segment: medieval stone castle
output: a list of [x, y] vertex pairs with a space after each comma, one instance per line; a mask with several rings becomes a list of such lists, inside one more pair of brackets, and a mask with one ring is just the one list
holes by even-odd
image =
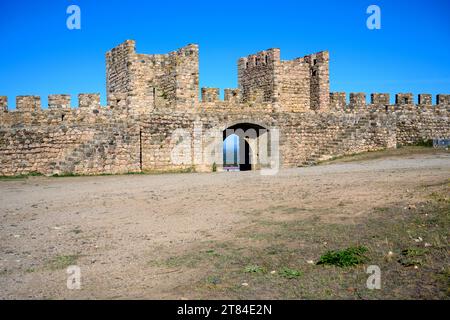
[[[206, 146], [219, 143], [212, 136], [226, 137], [225, 129], [264, 129], [267, 136], [276, 129], [279, 133], [278, 145], [280, 167], [306, 166], [333, 157], [418, 143], [429, 139], [450, 138], [450, 95], [438, 95], [434, 106], [431, 94], [419, 94], [415, 105], [412, 93], [397, 94], [392, 105], [389, 94], [373, 93], [368, 105], [365, 93], [350, 93], [348, 102], [345, 93], [329, 93], [329, 53], [325, 51], [288, 61], [280, 60], [280, 49], [270, 49], [238, 60], [238, 88], [225, 89], [223, 102], [218, 88], [202, 88], [199, 98], [199, 54], [197, 45], [189, 45], [171, 53], [151, 55], [137, 53], [134, 41], [128, 40], [108, 52], [106, 58], [107, 106], [100, 106], [100, 94], [78, 94], [78, 108], [71, 108], [71, 96], [62, 94], [48, 96], [48, 109], [42, 109], [40, 96], [17, 96], [15, 110], [8, 110], [7, 97], [0, 96], [0, 175], [47, 174], [98, 174], [196, 169], [210, 172], [213, 168], [205, 155]], [[244, 137], [248, 144], [245, 169], [257, 169], [269, 164], [259, 161], [261, 144], [257, 143], [261, 136]], [[173, 150], [183, 146], [185, 161], [174, 163]], [[185, 133], [174, 139], [174, 134], [178, 129]]]

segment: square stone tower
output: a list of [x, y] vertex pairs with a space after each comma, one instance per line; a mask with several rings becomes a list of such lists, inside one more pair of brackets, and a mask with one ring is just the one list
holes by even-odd
[[198, 103], [199, 89], [198, 46], [191, 44], [167, 54], [142, 54], [136, 53], [134, 40], [128, 40], [106, 53], [106, 60], [107, 97], [110, 107], [127, 108], [132, 113], [148, 112], [158, 107], [192, 108]]
[[295, 112], [299, 112], [311, 110], [322, 111], [328, 110], [330, 106], [329, 95], [329, 53], [326, 51], [287, 61], [280, 60], [280, 50], [276, 48], [272, 48], [240, 59], [238, 61], [238, 78], [239, 88], [242, 94], [243, 102], [250, 102], [255, 95], [262, 95], [263, 101], [275, 104], [280, 111]]

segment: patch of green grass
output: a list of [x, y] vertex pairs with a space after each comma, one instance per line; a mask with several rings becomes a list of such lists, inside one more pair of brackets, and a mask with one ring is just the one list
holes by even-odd
[[255, 273], [262, 274], [267, 272], [266, 269], [260, 266], [256, 265], [249, 265], [245, 267], [244, 272], [247, 273]]
[[415, 266], [419, 266], [424, 264], [424, 257], [428, 250], [420, 248], [407, 248], [409, 249], [402, 250], [400, 259], [398, 261], [400, 264], [406, 267]]
[[48, 267], [52, 270], [58, 270], [66, 268], [71, 265], [77, 264], [76, 263], [78, 259], [79, 259], [80, 255], [76, 254], [72, 255], [59, 255], [57, 256], [48, 263]]
[[209, 249], [205, 251], [206, 254], [210, 256], [217, 257], [221, 255], [213, 249]]
[[283, 267], [279, 272], [279, 275], [284, 278], [289, 279], [295, 279], [300, 277], [304, 274], [302, 272], [296, 269], [292, 269], [287, 267]]
[[432, 199], [438, 202], [450, 203], [450, 197], [447, 196], [437, 192], [433, 192], [428, 196]]
[[342, 250], [328, 251], [323, 255], [322, 255], [316, 265], [332, 265], [340, 267], [351, 267], [356, 265], [361, 264], [367, 261], [367, 257], [364, 254], [368, 251], [367, 247], [360, 246], [356, 247], [350, 247], [346, 249]]

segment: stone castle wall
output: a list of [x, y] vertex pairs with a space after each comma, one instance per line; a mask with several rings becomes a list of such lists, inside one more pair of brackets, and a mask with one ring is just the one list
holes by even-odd
[[[279, 49], [270, 49], [239, 60], [239, 89], [227, 88], [221, 101], [219, 88], [202, 88], [200, 101], [198, 82], [198, 47], [192, 44], [166, 55], [145, 55], [136, 53], [134, 41], [127, 41], [106, 54], [107, 64], [107, 106], [101, 106], [99, 93], [79, 94], [77, 108], [70, 108], [71, 96], [66, 94], [49, 95], [47, 109], [43, 109], [39, 96], [17, 96], [15, 110], [8, 110], [8, 98], [0, 95], [0, 175], [18, 175], [36, 172], [48, 175], [73, 173], [80, 174], [101, 174], [180, 169], [195, 167], [198, 171], [212, 171], [211, 163], [207, 161], [208, 153], [215, 148], [221, 149], [223, 130], [238, 124], [249, 123], [268, 129], [270, 135], [276, 128], [279, 132], [280, 167], [291, 167], [309, 165], [333, 157], [418, 143], [427, 139], [450, 138], [450, 95], [438, 95], [434, 106], [431, 94], [419, 94], [417, 106], [412, 93], [397, 94], [393, 105], [387, 93], [373, 93], [369, 104], [364, 93], [351, 93], [348, 98], [344, 92], [329, 93], [329, 52], [322, 52], [289, 61], [279, 60]], [[181, 162], [173, 163], [173, 151], [181, 148], [185, 150]]]

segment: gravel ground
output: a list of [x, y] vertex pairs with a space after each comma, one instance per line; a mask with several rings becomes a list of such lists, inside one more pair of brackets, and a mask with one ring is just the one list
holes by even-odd
[[[109, 298], [182, 298], [190, 294], [181, 290], [198, 280], [202, 275], [200, 270], [155, 267], [151, 262], [168, 254], [185, 252], [201, 241], [232, 239], [237, 231], [243, 229], [255, 219], [251, 212], [259, 212], [267, 219], [268, 208], [279, 206], [300, 207], [309, 209], [297, 214], [307, 217], [310, 212], [321, 212], [322, 221], [351, 220], [367, 213], [369, 208], [388, 205], [404, 198], [407, 192], [410, 199], [419, 200], [423, 197], [416, 187], [426, 184], [441, 183], [450, 178], [450, 153], [428, 155], [414, 155], [348, 163], [337, 163], [307, 168], [285, 169], [274, 176], [262, 176], [257, 172], [203, 173], [52, 178], [42, 177], [0, 181], [0, 298], [50, 299]], [[67, 276], [65, 266], [75, 264], [81, 267], [82, 290], [69, 290], [66, 286]], [[341, 202], [350, 203], [338, 214], [325, 211]], [[275, 222], [284, 217], [270, 216]]]

